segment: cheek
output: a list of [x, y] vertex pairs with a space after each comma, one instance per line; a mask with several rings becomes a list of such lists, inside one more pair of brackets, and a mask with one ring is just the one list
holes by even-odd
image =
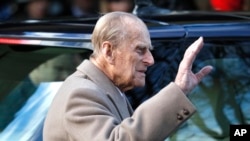
[[136, 57], [129, 57], [129, 59], [128, 57], [124, 63], [124, 67], [125, 67], [129, 70], [127, 71], [131, 71], [129, 72], [133, 74], [134, 72], [135, 74], [136, 66], [138, 64], [135, 58]]
[[141, 80], [140, 74], [136, 71], [138, 69], [135, 69], [139, 66], [139, 62], [134, 59], [132, 59], [128, 60], [132, 63], [127, 64], [125, 70], [126, 68], [126, 73], [125, 73], [127, 76], [127, 81], [129, 81], [129, 82], [134, 84]]
[[135, 73], [136, 62], [134, 58], [135, 57], [129, 56], [122, 56], [124, 57], [120, 57], [118, 60], [117, 64], [118, 68], [123, 77], [127, 77], [123, 79], [132, 79], [134, 77]]

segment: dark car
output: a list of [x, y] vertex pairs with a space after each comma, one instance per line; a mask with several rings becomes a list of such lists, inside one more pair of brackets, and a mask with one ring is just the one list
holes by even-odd
[[[145, 87], [129, 90], [126, 94], [134, 109], [140, 104], [157, 93], [162, 88], [170, 82], [174, 80], [178, 67], [186, 48], [195, 40], [201, 36], [204, 36], [204, 47], [198, 55], [193, 65], [193, 71], [196, 72], [203, 66], [208, 64], [214, 66], [212, 73], [207, 76], [188, 96], [197, 108], [198, 112], [167, 139], [169, 141], [180, 141], [184, 140], [195, 141], [206, 141], [229, 140], [230, 129], [230, 125], [237, 124], [250, 124], [250, 22], [250, 14], [246, 13], [187, 12], [174, 12], [167, 15], [161, 16], [155, 16], [141, 17], [148, 27], [154, 48], [152, 52], [155, 59], [155, 64], [148, 69], [147, 74]], [[42, 140], [42, 133], [43, 121], [54, 95], [64, 79], [75, 70], [75, 68], [83, 59], [88, 58], [92, 51], [91, 42], [91, 33], [99, 16], [91, 18], [87, 18], [56, 20], [26, 21], [12, 22], [4, 22], [0, 24], [0, 88], [1, 92], [0, 97], [0, 107], [1, 111], [0, 120], [0, 141], [11, 141]]]

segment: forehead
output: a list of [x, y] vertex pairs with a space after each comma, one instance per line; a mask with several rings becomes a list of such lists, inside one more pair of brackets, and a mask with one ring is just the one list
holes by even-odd
[[125, 37], [126, 38], [121, 38], [123, 43], [125, 42], [125, 44], [134, 44], [131, 46], [138, 46], [151, 48], [151, 42], [149, 33], [148, 29], [146, 25], [142, 20], [137, 17], [136, 17], [133, 15], [124, 15], [120, 17], [119, 16], [119, 20], [115, 19], [119, 22], [115, 23], [117, 24], [115, 28], [119, 27], [120, 28], [121, 36]]
[[149, 37], [149, 32], [147, 27], [145, 23], [139, 19], [133, 19], [129, 17], [123, 19], [124, 21], [123, 20], [124, 26], [124, 30], [127, 30], [127, 32], [131, 33], [132, 36], [133, 34], [137, 36], [137, 35]]
[[129, 30], [128, 31], [129, 38], [130, 38], [132, 43], [136, 44], [136, 46], [145, 47], [151, 48], [151, 41], [149, 33], [146, 27], [145, 26], [141, 26], [140, 25], [136, 26], [132, 26], [128, 27], [131, 29]]

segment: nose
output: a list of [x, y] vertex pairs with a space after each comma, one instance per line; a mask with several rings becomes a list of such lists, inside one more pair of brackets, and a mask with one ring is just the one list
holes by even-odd
[[148, 50], [147, 51], [147, 52], [144, 57], [143, 62], [148, 66], [150, 66], [154, 64], [154, 59], [151, 52]]

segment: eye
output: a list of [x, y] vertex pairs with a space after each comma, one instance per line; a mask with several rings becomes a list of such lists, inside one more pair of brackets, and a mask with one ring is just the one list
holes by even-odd
[[135, 51], [139, 54], [142, 54], [143, 53], [142, 49], [138, 48], [140, 49], [138, 49]]
[[145, 53], [146, 49], [144, 48], [139, 47], [139, 48], [136, 49], [136, 52], [140, 55], [146, 54]]

